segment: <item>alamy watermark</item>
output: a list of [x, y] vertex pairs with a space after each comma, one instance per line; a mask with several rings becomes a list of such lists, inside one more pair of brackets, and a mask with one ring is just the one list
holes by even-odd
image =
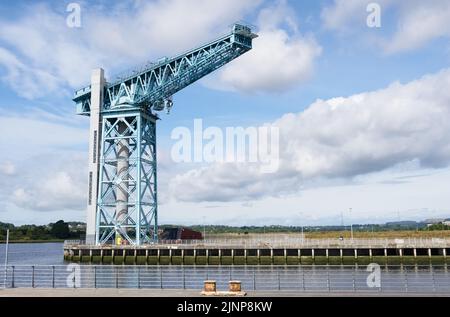
[[369, 14], [367, 17], [366, 21], [367, 27], [372, 28], [380, 28], [381, 26], [381, 7], [379, 3], [373, 2], [374, 3], [369, 3], [366, 8], [366, 10]]
[[69, 273], [66, 279], [66, 286], [69, 288], [80, 288], [81, 286], [81, 278], [80, 265], [75, 263], [72, 263], [67, 266], [66, 271], [69, 272]]
[[379, 264], [375, 263], [370, 263], [367, 268], [367, 272], [370, 272], [366, 280], [367, 286], [370, 288], [380, 288], [381, 286], [381, 268]]
[[202, 119], [195, 119], [193, 125], [193, 129], [186, 127], [178, 127], [174, 129], [171, 134], [171, 138], [176, 141], [171, 150], [171, 157], [174, 162], [181, 163], [219, 163], [254, 163], [258, 164], [261, 173], [275, 173], [279, 167], [279, 141], [280, 135], [278, 127], [274, 126], [246, 127], [227, 127], [224, 129], [212, 126], [204, 128]]
[[66, 19], [66, 23], [69, 28], [80, 28], [81, 26], [81, 6], [79, 3], [73, 2], [74, 3], [69, 3], [66, 8], [66, 12], [68, 12], [69, 13]]

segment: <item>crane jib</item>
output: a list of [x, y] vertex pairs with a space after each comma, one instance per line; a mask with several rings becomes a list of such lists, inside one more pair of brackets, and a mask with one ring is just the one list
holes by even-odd
[[[149, 111], [160, 111], [172, 105], [172, 96], [176, 93], [252, 49], [252, 40], [257, 37], [246, 25], [234, 24], [232, 33], [202, 46], [170, 59], [162, 59], [157, 63], [150, 64], [147, 68], [140, 71], [136, 71], [127, 76], [122, 77], [117, 81], [111, 84], [105, 84], [102, 112], [112, 111], [126, 107], [147, 107]], [[89, 115], [91, 93], [90, 86], [77, 91], [73, 99], [77, 105], [77, 113], [83, 115]]]

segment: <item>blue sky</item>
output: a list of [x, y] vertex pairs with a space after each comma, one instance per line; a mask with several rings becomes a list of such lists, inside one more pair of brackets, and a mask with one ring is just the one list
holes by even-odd
[[[339, 224], [341, 212], [353, 207], [353, 213], [346, 215], [351, 222], [382, 222], [401, 218], [420, 219], [450, 215], [450, 195], [446, 188], [450, 175], [450, 129], [445, 120], [450, 111], [449, 81], [450, 37], [447, 22], [450, 17], [450, 5], [444, 0], [402, 2], [391, 0], [369, 1], [364, 0], [292, 1], [250, 0], [246, 1], [161, 0], [157, 1], [78, 1], [81, 8], [81, 28], [69, 28], [66, 24], [68, 1], [9, 1], [0, 3], [0, 147], [0, 221], [19, 223], [45, 223], [59, 219], [84, 220], [86, 193], [86, 170], [88, 119], [76, 116], [71, 96], [74, 90], [88, 84], [91, 69], [103, 66], [108, 77], [146, 61], [173, 55], [219, 36], [235, 21], [244, 20], [256, 26], [259, 36], [251, 52], [217, 72], [177, 94], [173, 110], [169, 117], [162, 113], [158, 128], [160, 159], [160, 215], [162, 223], [289, 224]], [[174, 142], [170, 137], [172, 129], [181, 126], [192, 127], [194, 118], [202, 118], [205, 125], [222, 127], [233, 126], [258, 126], [268, 122], [281, 128], [281, 171], [272, 175], [260, 175], [249, 166], [190, 164], [175, 164], [169, 154]], [[377, 2], [381, 9], [381, 28], [367, 27], [367, 4]], [[230, 176], [225, 182], [221, 178], [223, 174]]]

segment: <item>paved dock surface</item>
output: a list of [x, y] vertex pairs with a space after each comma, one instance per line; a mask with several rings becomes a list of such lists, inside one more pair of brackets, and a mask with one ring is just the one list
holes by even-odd
[[[43, 289], [21, 288], [13, 289], [0, 289], [0, 297], [199, 297], [208, 298], [201, 295], [201, 290], [171, 290], [149, 289]], [[366, 292], [304, 292], [282, 291], [276, 291], [272, 292], [268, 291], [249, 291], [245, 297], [239, 298], [254, 297], [344, 297], [414, 297], [418, 296], [423, 297], [450, 297], [450, 293], [400, 293]]]

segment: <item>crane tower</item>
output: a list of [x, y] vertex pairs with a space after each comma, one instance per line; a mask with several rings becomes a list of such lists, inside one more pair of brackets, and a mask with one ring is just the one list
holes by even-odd
[[122, 241], [135, 246], [158, 241], [157, 167], [156, 148], [156, 122], [159, 118], [157, 113], [165, 110], [169, 112], [173, 105], [173, 95], [179, 91], [252, 49], [252, 40], [257, 37], [247, 25], [235, 24], [230, 34], [173, 58], [164, 58], [155, 63], [149, 63], [140, 69], [134, 70], [112, 82], [106, 82], [103, 69], [94, 69], [91, 79], [91, 85], [75, 92], [73, 100], [76, 104], [78, 115], [90, 116], [88, 201], [86, 242], [100, 245]]

